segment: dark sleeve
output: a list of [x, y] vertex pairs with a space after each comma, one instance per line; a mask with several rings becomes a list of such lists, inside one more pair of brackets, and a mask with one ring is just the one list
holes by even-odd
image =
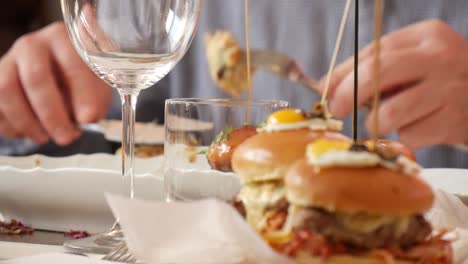
[[12, 1], [3, 1], [0, 10], [0, 55], [3, 55], [7, 51], [17, 38], [33, 29], [33, 24], [36, 22], [40, 15], [39, 8], [42, 3], [40, 0], [16, 0]]
[[38, 27], [42, 27], [56, 21], [62, 21], [63, 19], [60, 2], [59, 0], [41, 0], [41, 4], [38, 8], [38, 12], [39, 16], [37, 22]]

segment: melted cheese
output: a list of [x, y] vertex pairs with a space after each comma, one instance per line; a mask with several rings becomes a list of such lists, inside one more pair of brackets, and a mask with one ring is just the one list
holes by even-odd
[[269, 217], [268, 213], [265, 213], [266, 208], [270, 207], [274, 205], [278, 202], [286, 197], [286, 192], [282, 183], [283, 182], [277, 181], [279, 182], [273, 182], [253, 184], [248, 184], [242, 187], [238, 197], [243, 203], [246, 209], [247, 215], [247, 220], [250, 224], [258, 229], [262, 228], [266, 222], [266, 218]]
[[371, 215], [363, 213], [356, 214], [339, 214], [338, 218], [345, 227], [351, 230], [354, 230], [361, 233], [371, 233], [375, 231], [379, 228], [383, 226], [393, 224], [396, 228], [396, 234], [399, 235], [403, 234], [408, 228], [410, 221], [410, 216], [391, 216]]
[[293, 234], [294, 220], [298, 211], [299, 207], [292, 205], [290, 205], [288, 209], [288, 213], [286, 221], [282, 229], [278, 231], [266, 234], [263, 235], [264, 239], [270, 243], [275, 244], [282, 244], [287, 242], [291, 239], [293, 238]]

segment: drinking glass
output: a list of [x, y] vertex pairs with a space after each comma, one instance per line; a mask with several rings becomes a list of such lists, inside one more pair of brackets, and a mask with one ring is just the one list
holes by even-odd
[[[133, 185], [134, 163], [134, 137], [135, 109], [139, 92], [155, 84], [168, 73], [183, 56], [186, 52], [196, 31], [201, 9], [202, 0], [61, 0], [61, 4], [65, 23], [73, 45], [78, 53], [92, 71], [109, 85], [118, 90], [122, 103], [122, 119], [123, 123], [122, 144], [122, 174], [130, 183], [130, 198], [134, 196]], [[117, 223], [112, 229], [105, 233], [89, 239], [68, 242], [65, 246], [70, 249], [77, 251], [100, 253], [107, 253], [122, 237]]]
[[212, 142], [223, 132], [229, 133], [245, 125], [257, 126], [261, 124], [275, 111], [288, 107], [288, 103], [284, 101], [270, 100], [207, 99], [168, 99], [165, 105], [165, 152], [164, 179], [167, 201], [190, 201], [207, 198], [215, 198], [223, 200], [230, 200], [237, 194], [240, 188], [240, 183], [238, 178], [235, 174], [211, 169], [207, 157], [207, 150]]

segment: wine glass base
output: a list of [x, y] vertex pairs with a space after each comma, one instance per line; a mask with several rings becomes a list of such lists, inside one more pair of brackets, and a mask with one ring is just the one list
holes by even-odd
[[115, 224], [111, 229], [106, 232], [98, 234], [85, 238], [73, 240], [66, 241], [63, 245], [66, 250], [73, 253], [96, 254], [107, 254], [111, 251], [116, 248], [119, 243], [124, 240], [123, 234], [118, 224]]

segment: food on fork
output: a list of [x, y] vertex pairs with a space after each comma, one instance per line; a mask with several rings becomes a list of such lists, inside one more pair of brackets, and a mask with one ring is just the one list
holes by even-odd
[[432, 207], [434, 199], [433, 191], [419, 176], [419, 166], [404, 155], [389, 159], [377, 149], [372, 152], [364, 145], [344, 143], [326, 139], [308, 145], [305, 159], [297, 161], [290, 169], [285, 177], [285, 192], [289, 205], [286, 217], [282, 216], [282, 221], [276, 234], [270, 234], [264, 237], [275, 250], [293, 258], [299, 263], [416, 263], [439, 264], [452, 263], [452, 250], [449, 242], [443, 239], [443, 233], [434, 235], [431, 225], [424, 219], [423, 214]]
[[234, 129], [230, 127], [225, 130], [219, 134], [213, 142], [208, 149], [207, 154], [207, 158], [211, 168], [217, 170], [225, 172], [232, 172], [232, 167], [231, 162], [232, 156], [237, 147], [248, 138], [257, 134], [257, 128], [250, 125], [246, 125], [239, 128]]
[[263, 235], [277, 230], [284, 217], [288, 207], [283, 184], [283, 178], [291, 164], [303, 157], [308, 143], [321, 139], [331, 139], [341, 142], [350, 142], [349, 138], [333, 130], [338, 130], [341, 126], [339, 121], [332, 119], [321, 105], [316, 105], [314, 111], [308, 112], [295, 109], [285, 109], [277, 111], [270, 116], [264, 126], [258, 129], [259, 133], [245, 140], [236, 150], [232, 158], [232, 165], [234, 172], [238, 174], [243, 185], [235, 203], [241, 210], [245, 209], [247, 221]]
[[224, 31], [218, 31], [212, 35], [208, 33], [205, 37], [206, 54], [211, 77], [216, 84], [225, 92], [233, 96], [239, 96], [248, 89], [248, 77], [247, 79], [248, 71], [246, 65], [242, 64], [242, 60], [243, 52], [237, 40], [233, 37], [231, 33]]

